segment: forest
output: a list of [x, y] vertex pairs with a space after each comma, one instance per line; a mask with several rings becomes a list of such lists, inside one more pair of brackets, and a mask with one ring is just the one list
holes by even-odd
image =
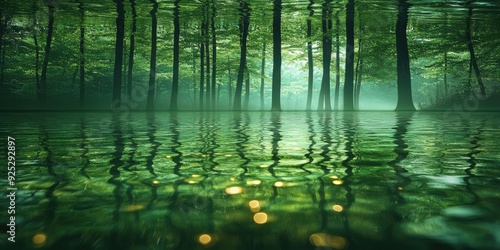
[[423, 0], [419, 1], [399, 0], [382, 1], [358, 0], [291, 1], [233, 0], [164, 1], [128, 0], [101, 1], [93, 0], [68, 0], [24, 1], [0, 0], [0, 106], [2, 110], [221, 110], [404, 110], [457, 109], [471, 111], [497, 108], [500, 68], [499, 2], [494, 0]]

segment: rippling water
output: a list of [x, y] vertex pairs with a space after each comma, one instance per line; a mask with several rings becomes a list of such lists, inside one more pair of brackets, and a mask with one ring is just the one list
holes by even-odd
[[[402, 113], [388, 112], [330, 113], [304, 112], [186, 113], [132, 113], [121, 115], [105, 113], [3, 113], [0, 125], [1, 137], [13, 136], [16, 140], [16, 245], [20, 248], [47, 247], [107, 249], [111, 248], [140, 249], [148, 247], [154, 249], [289, 249], [366, 249], [376, 247], [423, 249], [500, 249], [500, 217], [497, 212], [500, 202], [499, 154], [500, 120], [497, 113]], [[6, 168], [2, 166], [0, 184], [7, 188]], [[3, 208], [2, 225], [7, 225], [7, 213]], [[7, 145], [4, 139], [0, 149], [6, 153]], [[2, 165], [7, 166], [6, 158], [2, 157]], [[7, 199], [0, 201], [7, 207]]]

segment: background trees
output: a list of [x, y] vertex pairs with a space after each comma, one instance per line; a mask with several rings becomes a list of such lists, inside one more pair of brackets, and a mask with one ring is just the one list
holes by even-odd
[[425, 1], [413, 2], [401, 1], [378, 5], [367, 0], [275, 1], [265, 4], [251, 0], [232, 2], [206, 0], [196, 3], [177, 1], [170, 3], [158, 2], [155, 15], [149, 15], [153, 4], [148, 0], [115, 0], [111, 4], [91, 0], [79, 0], [77, 5], [59, 1], [21, 3], [5, 0], [0, 9], [0, 79], [2, 108], [38, 108], [46, 95], [47, 108], [68, 108], [107, 109], [114, 100], [115, 108], [165, 110], [210, 109], [249, 109], [278, 110], [331, 109], [330, 97], [333, 93], [334, 109], [394, 109], [400, 100], [406, 102], [403, 109], [449, 103], [471, 94], [486, 96], [495, 92], [500, 72], [498, 61], [500, 40], [496, 26], [500, 18], [495, 13], [500, 7], [498, 1]]

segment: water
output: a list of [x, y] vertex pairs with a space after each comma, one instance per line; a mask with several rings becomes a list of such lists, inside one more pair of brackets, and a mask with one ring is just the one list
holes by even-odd
[[[7, 152], [6, 136], [13, 136], [16, 141], [16, 248], [155, 249], [369, 249], [378, 248], [401, 249], [500, 249], [500, 192], [498, 139], [500, 135], [498, 113], [415, 113], [373, 112], [346, 113], [291, 112], [205, 113], [189, 112], [152, 114], [138, 112], [120, 115], [105, 113], [3, 113], [0, 121], [1, 151]], [[3, 187], [2, 207], [7, 208], [7, 170], [2, 166], [0, 183]], [[2, 208], [2, 234], [6, 232], [7, 212]], [[12, 249], [10, 241], [2, 240], [2, 249]], [[7, 159], [2, 156], [1, 165], [7, 167]]]

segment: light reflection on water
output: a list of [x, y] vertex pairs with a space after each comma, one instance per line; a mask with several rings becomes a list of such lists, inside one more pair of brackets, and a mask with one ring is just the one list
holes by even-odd
[[452, 248], [495, 249], [500, 242], [499, 216], [496, 212], [500, 203], [499, 181], [498, 115], [494, 113], [471, 114], [467, 120], [443, 120], [443, 113], [346, 112], [342, 113], [292, 112], [205, 113], [182, 112], [178, 113], [131, 113], [127, 115], [114, 115], [106, 113], [3, 113], [0, 129], [1, 135], [15, 136], [17, 145], [17, 196], [16, 217], [18, 246], [22, 248], [43, 247], [141, 248], [184, 249], [211, 247], [215, 249], [278, 249], [282, 248], [303, 249], [362, 249], [373, 246], [383, 247], [398, 246], [416, 249], [444, 246]]

